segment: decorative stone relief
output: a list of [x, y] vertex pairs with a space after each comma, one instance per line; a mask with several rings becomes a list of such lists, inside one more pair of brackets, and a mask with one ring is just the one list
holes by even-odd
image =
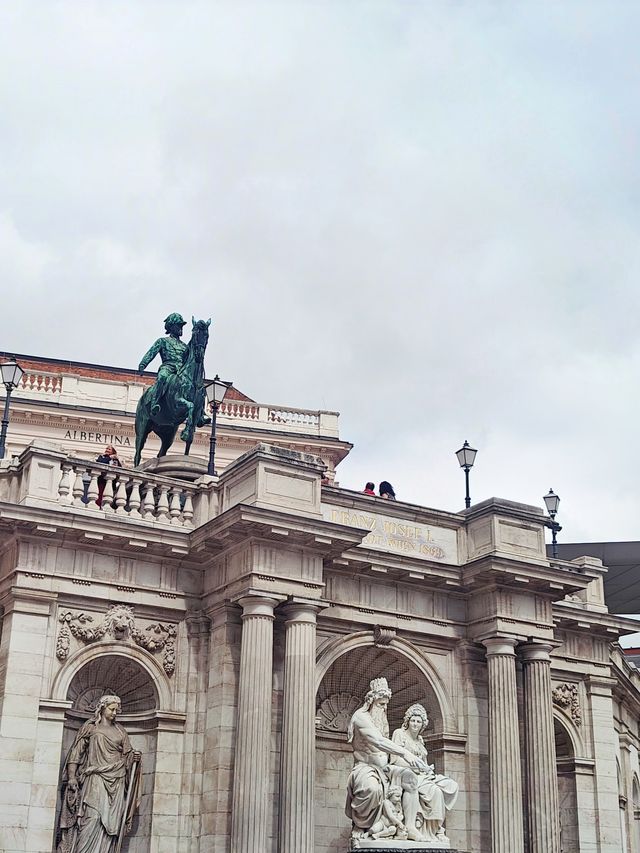
[[357, 698], [348, 693], [335, 693], [324, 700], [321, 704], [317, 712], [316, 719], [316, 729], [319, 731], [326, 731], [342, 733], [346, 733], [350, 719], [355, 710], [360, 706], [361, 701]]
[[376, 646], [389, 646], [391, 642], [396, 636], [396, 629], [383, 627], [377, 624], [374, 628], [374, 642]]
[[154, 654], [163, 651], [162, 665], [168, 676], [175, 672], [175, 646], [176, 628], [175, 624], [158, 622], [147, 625], [144, 632], [136, 626], [132, 608], [125, 605], [111, 605], [99, 625], [93, 625], [94, 618], [91, 614], [81, 611], [61, 610], [57, 619], [61, 623], [56, 642], [56, 656], [61, 661], [66, 660], [69, 653], [71, 636], [86, 644], [97, 642], [108, 635], [117, 641], [132, 642]]
[[582, 719], [582, 714], [579, 701], [578, 684], [564, 683], [553, 689], [552, 694], [553, 702], [567, 713], [576, 725], [581, 725]]

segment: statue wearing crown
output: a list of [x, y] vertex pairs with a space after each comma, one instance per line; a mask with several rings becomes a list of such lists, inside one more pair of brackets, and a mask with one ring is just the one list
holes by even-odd
[[352, 716], [348, 730], [348, 739], [353, 745], [354, 765], [349, 777], [345, 812], [352, 822], [351, 849], [359, 849], [387, 847], [392, 850], [396, 842], [408, 840], [413, 848], [449, 848], [450, 844], [444, 830], [445, 811], [453, 807], [458, 794], [458, 785], [453, 779], [434, 773], [434, 767], [427, 762], [427, 751], [420, 733], [429, 722], [423, 705], [416, 704], [407, 709], [402, 726], [389, 738], [387, 707], [392, 695], [385, 678], [372, 679], [363, 705]]

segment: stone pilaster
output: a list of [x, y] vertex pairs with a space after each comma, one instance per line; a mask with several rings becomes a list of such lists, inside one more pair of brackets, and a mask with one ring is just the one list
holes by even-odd
[[591, 713], [591, 726], [593, 741], [595, 807], [597, 816], [596, 827], [600, 853], [614, 853], [623, 850], [616, 757], [618, 745], [618, 737], [615, 730], [612, 690], [615, 683], [613, 678], [605, 676], [588, 678], [587, 684]]
[[280, 853], [314, 853], [314, 786], [315, 764], [315, 649], [317, 605], [309, 603], [295, 603], [285, 607], [286, 623], [280, 789]]
[[519, 647], [524, 670], [524, 709], [526, 764], [526, 779], [528, 810], [528, 828], [530, 844], [530, 853], [560, 853], [559, 806], [551, 689], [550, 658], [551, 644], [529, 644]]
[[55, 809], [64, 717], [64, 711], [68, 703], [59, 704], [53, 714], [41, 713], [41, 698], [48, 693], [46, 674], [51, 664], [52, 649], [48, 640], [51, 612], [56, 596], [46, 591], [14, 588], [4, 602], [0, 653], [0, 850], [40, 853], [51, 850], [54, 839]]
[[515, 638], [494, 637], [482, 641], [486, 648], [489, 692], [489, 740], [491, 827], [492, 853], [523, 853], [524, 848], [523, 829], [522, 792], [516, 678]]
[[230, 849], [235, 853], [264, 853], [266, 845], [268, 813], [267, 802], [271, 725], [274, 608], [278, 601], [265, 596], [248, 596], [238, 601], [243, 609], [243, 619], [234, 771], [231, 840]]

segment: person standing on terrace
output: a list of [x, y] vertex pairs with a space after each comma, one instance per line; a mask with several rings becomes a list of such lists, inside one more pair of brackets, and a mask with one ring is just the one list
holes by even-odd
[[391, 484], [387, 481], [382, 481], [379, 486], [379, 496], [384, 499], [389, 500], [396, 500], [395, 492]]

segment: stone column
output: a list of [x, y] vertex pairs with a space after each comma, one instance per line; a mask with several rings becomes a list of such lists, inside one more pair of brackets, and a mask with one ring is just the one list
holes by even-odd
[[515, 659], [514, 648], [517, 642], [515, 638], [494, 637], [482, 641], [486, 648], [489, 692], [489, 746], [491, 825], [492, 853], [524, 853], [523, 827], [522, 794]]
[[235, 760], [234, 766], [231, 841], [230, 849], [235, 853], [264, 853], [266, 846], [268, 811], [269, 760], [271, 732], [273, 638], [274, 608], [278, 601], [265, 596], [249, 596], [241, 599], [243, 625], [242, 632]]
[[314, 785], [315, 763], [315, 649], [317, 605], [309, 603], [295, 603], [285, 607], [286, 625], [280, 788], [280, 853], [314, 853]]
[[551, 644], [525, 644], [520, 649], [524, 670], [524, 707], [527, 799], [528, 805], [528, 828], [530, 843], [530, 853], [560, 853], [559, 804], [551, 689], [550, 658]]

